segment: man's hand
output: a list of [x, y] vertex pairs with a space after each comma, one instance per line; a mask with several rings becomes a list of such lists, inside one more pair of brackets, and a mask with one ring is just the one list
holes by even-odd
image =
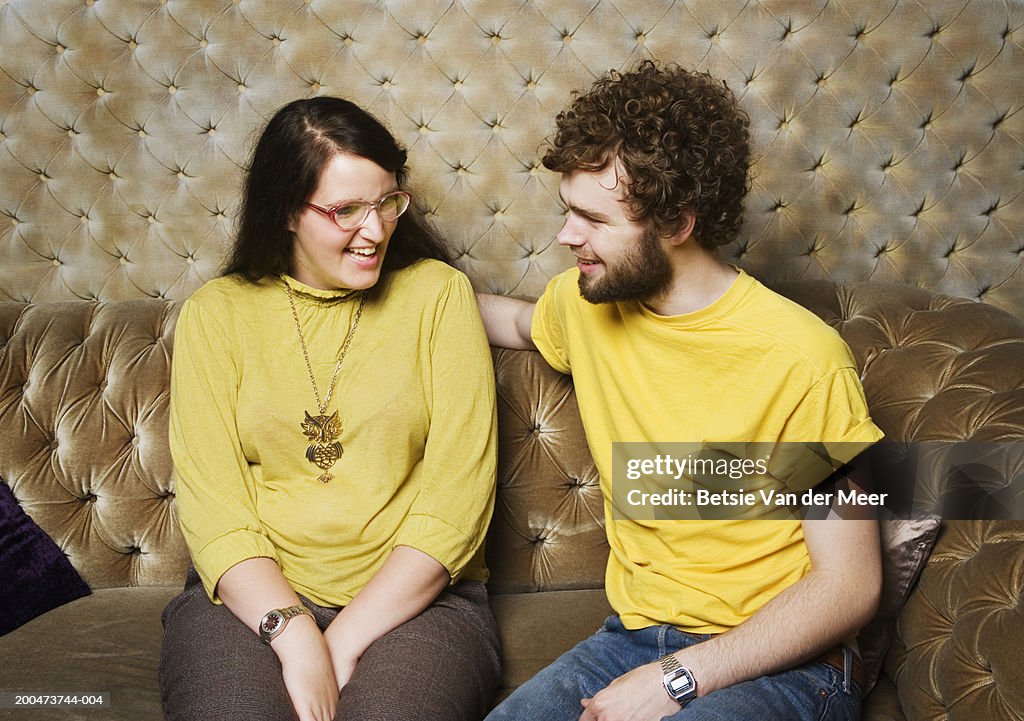
[[657, 721], [680, 710], [680, 705], [669, 697], [662, 683], [663, 672], [658, 663], [650, 663], [636, 668], [621, 676], [591, 698], [580, 700], [584, 708], [579, 721]]
[[339, 690], [332, 667], [332, 661], [324, 639], [314, 620], [307, 616], [299, 616], [291, 621], [285, 631], [272, 642], [272, 647], [277, 654], [281, 663], [284, 682], [299, 721], [332, 721], [337, 707]]

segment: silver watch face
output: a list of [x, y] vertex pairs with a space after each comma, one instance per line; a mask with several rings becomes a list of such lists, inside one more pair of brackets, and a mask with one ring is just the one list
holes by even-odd
[[682, 673], [669, 681], [669, 687], [673, 695], [677, 696], [685, 694], [693, 688], [692, 680], [688, 674]]
[[690, 701], [696, 694], [696, 684], [692, 675], [688, 669], [684, 668], [680, 668], [667, 673], [664, 677], [664, 685], [669, 695], [678, 702]]

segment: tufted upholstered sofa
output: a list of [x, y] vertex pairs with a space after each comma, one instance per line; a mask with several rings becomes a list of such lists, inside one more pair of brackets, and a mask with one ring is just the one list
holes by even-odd
[[[1024, 4], [1019, 0], [578, 0], [351, 0], [0, 0], [0, 476], [90, 583], [94, 592], [0, 638], [0, 689], [109, 690], [114, 696], [110, 712], [55, 712], [52, 718], [158, 718], [154, 676], [160, 609], [179, 587], [188, 556], [177, 531], [166, 444], [166, 376], [177, 304], [217, 272], [231, 235], [239, 178], [254, 131], [286, 100], [320, 94], [344, 95], [376, 112], [409, 148], [417, 200], [455, 248], [458, 263], [478, 289], [533, 298], [572, 258], [552, 240], [561, 220], [556, 179], [541, 169], [539, 147], [570, 93], [604, 71], [650, 57], [682, 63], [725, 78], [751, 117], [756, 161], [744, 229], [723, 255], [773, 285], [808, 279], [785, 290], [841, 329], [857, 354], [874, 414], [890, 437], [906, 442], [973, 439], [1005, 443], [1009, 450], [995, 483], [1020, 483], [1023, 379], [1020, 325], [994, 308], [1024, 318]], [[607, 610], [600, 584], [605, 553], [594, 472], [580, 433], [570, 384], [530, 354], [496, 353], [501, 396], [501, 494], [490, 536], [491, 589], [505, 644], [505, 687], [512, 687], [597, 623]], [[868, 719], [1024, 719], [1024, 688], [1019, 669], [1023, 565], [1020, 522], [948, 522], [901, 620], [884, 676], [868, 701]], [[48, 714], [0, 710], [0, 718], [44, 719]]]
[[[177, 526], [166, 433], [168, 372], [178, 303], [142, 298], [101, 304], [80, 301], [34, 304], [0, 303], [0, 475], [35, 520], [61, 545], [94, 593], [55, 609], [0, 638], [0, 690], [110, 691], [113, 705], [105, 711], [33, 712], [32, 718], [160, 719], [156, 678], [162, 606], [179, 590], [189, 560]], [[492, 600], [504, 645], [503, 693], [521, 683], [565, 648], [594, 630], [608, 611], [602, 587], [607, 548], [596, 472], [586, 446], [570, 380], [552, 371], [535, 352], [496, 351], [500, 439], [499, 495], [488, 539]], [[781, 289], [838, 328], [855, 353], [874, 418], [892, 441], [909, 444], [940, 440], [994, 442], [1004, 451], [994, 484], [1019, 492], [1024, 482], [1024, 324], [994, 307], [896, 285], [799, 281]], [[1024, 521], [948, 521], [903, 614], [879, 684], [868, 698], [866, 720], [1021, 719], [1024, 715], [1020, 654], [1024, 644]]]

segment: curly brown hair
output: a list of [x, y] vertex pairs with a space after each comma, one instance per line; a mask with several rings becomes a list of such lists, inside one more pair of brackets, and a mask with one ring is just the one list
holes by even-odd
[[598, 171], [617, 159], [627, 174], [626, 202], [632, 220], [650, 223], [659, 235], [668, 236], [679, 231], [684, 210], [692, 210], [696, 217], [695, 237], [702, 246], [712, 248], [732, 242], [742, 225], [743, 200], [749, 187], [749, 119], [725, 83], [705, 73], [693, 73], [673, 64], [663, 67], [647, 59], [630, 72], [609, 71], [585, 93], [576, 95], [568, 108], [557, 115], [557, 130], [542, 161], [546, 168], [557, 172]]

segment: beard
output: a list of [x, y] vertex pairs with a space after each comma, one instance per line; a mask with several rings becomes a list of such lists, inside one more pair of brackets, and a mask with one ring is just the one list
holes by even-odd
[[633, 248], [612, 265], [605, 264], [605, 273], [598, 279], [590, 279], [581, 273], [578, 280], [579, 293], [584, 300], [594, 304], [636, 300], [642, 301], [660, 293], [668, 288], [672, 281], [672, 269], [667, 256], [661, 246], [656, 232], [651, 228], [646, 228]]

